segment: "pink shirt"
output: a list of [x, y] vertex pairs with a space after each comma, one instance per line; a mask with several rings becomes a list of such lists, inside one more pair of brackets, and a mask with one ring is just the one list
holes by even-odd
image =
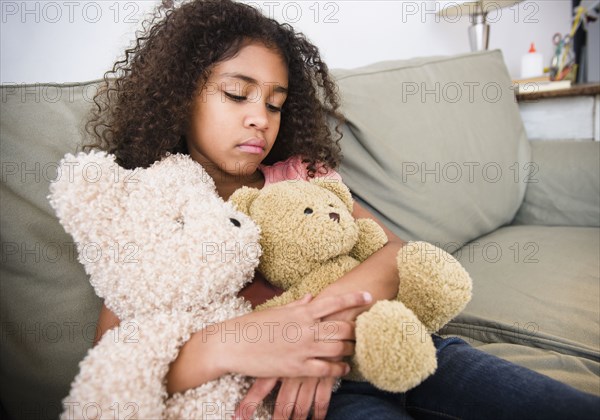
[[[263, 173], [265, 180], [264, 186], [274, 183], [286, 180], [302, 180], [306, 181], [310, 178], [308, 176], [307, 163], [303, 163], [301, 156], [292, 156], [286, 160], [278, 162], [272, 165], [260, 165], [260, 169]], [[334, 170], [332, 169], [325, 170], [322, 165], [318, 166], [314, 177], [325, 178], [342, 182], [341, 176]]]

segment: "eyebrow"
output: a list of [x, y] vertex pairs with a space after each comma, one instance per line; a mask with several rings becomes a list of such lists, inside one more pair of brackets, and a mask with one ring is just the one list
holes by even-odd
[[[239, 79], [247, 83], [254, 84], [258, 85], [259, 83], [257, 80], [249, 76], [243, 74], [237, 73], [223, 73], [219, 75], [222, 77], [227, 77], [232, 78]], [[285, 87], [279, 85], [275, 85], [273, 88], [274, 92], [282, 93], [287, 94], [289, 90]], [[274, 83], [269, 83], [270, 85]]]

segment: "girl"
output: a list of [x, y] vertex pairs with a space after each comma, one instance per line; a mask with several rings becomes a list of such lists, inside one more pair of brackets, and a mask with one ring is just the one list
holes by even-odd
[[[107, 75], [105, 86], [95, 99], [97, 106], [87, 128], [96, 137], [92, 146], [114, 153], [125, 168], [145, 167], [169, 153], [186, 152], [212, 175], [220, 195], [226, 200], [236, 189], [245, 186], [260, 187], [280, 179], [326, 176], [339, 177], [334, 171], [340, 159], [339, 136], [329, 131], [327, 115], [342, 123], [335, 86], [315, 47], [290, 27], [264, 17], [253, 8], [227, 0], [195, 0], [176, 7], [165, 1], [137, 42]], [[335, 378], [348, 372], [348, 366], [339, 360], [353, 352], [353, 320], [375, 300], [393, 298], [399, 289], [395, 258], [403, 242], [384, 227], [389, 240], [387, 245], [313, 299], [309, 297], [286, 307], [246, 315], [220, 324], [225, 331], [251, 323], [265, 326], [259, 343], [235, 342], [235, 336], [195, 333], [182, 348], [167, 377], [168, 391], [174, 393], [194, 387], [232, 371], [259, 378], [235, 412], [236, 416], [248, 418], [257, 404], [280, 382], [274, 413], [275, 418], [307, 418], [312, 407], [314, 418], [373, 418], [382, 419], [415, 415], [463, 417], [538, 415], [550, 412], [579, 417], [590, 416], [599, 400], [558, 382], [477, 351], [458, 339], [435, 338], [439, 362], [438, 372], [420, 386], [403, 395], [384, 393], [364, 384], [343, 383], [341, 389], [332, 394]], [[333, 342], [290, 343], [269, 334], [268, 325], [273, 322], [297, 322], [310, 338], [316, 321], [320, 327], [331, 320], [338, 331]], [[255, 305], [278, 293], [259, 276], [241, 293]], [[104, 307], [98, 320], [102, 332], [118, 324], [119, 320]], [[355, 204], [354, 217], [374, 217]]]

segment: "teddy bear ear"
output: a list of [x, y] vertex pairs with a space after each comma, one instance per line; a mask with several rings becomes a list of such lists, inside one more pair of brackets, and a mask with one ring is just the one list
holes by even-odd
[[351, 213], [353, 210], [353, 201], [351, 193], [348, 187], [343, 183], [341, 181], [322, 178], [312, 178], [310, 182], [321, 187], [330, 191], [340, 198], [346, 206]]
[[253, 202], [260, 193], [259, 189], [247, 187], [242, 187], [234, 192], [230, 197], [228, 201], [235, 205], [237, 210], [247, 215], [250, 215], [250, 207]]
[[115, 155], [94, 151], [90, 153], [80, 153], [76, 155], [68, 154], [60, 161], [56, 179], [50, 184], [50, 194], [48, 198], [59, 219], [67, 231], [72, 235], [78, 224], [90, 217], [101, 218], [107, 208], [113, 208], [119, 204], [115, 201], [123, 187], [124, 181], [128, 179], [127, 174], [131, 172], [119, 166], [115, 161]]

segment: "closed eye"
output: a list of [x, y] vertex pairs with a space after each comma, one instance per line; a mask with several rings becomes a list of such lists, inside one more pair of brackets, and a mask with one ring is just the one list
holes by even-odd
[[234, 95], [234, 94], [228, 92], [224, 92], [225, 95], [230, 99], [236, 102], [241, 102], [247, 99], [247, 97], [245, 96]]
[[272, 112], [278, 113], [281, 112], [282, 109], [281, 108], [271, 104], [267, 104], [267, 109]]
[[[241, 96], [233, 94], [228, 92], [223, 93], [227, 96], [226, 97], [235, 102], [243, 102], [247, 100], [249, 98], [246, 96]], [[278, 107], [274, 105], [270, 104], [267, 103], [266, 106], [269, 111], [274, 113], [278, 113], [281, 112], [281, 107]]]

